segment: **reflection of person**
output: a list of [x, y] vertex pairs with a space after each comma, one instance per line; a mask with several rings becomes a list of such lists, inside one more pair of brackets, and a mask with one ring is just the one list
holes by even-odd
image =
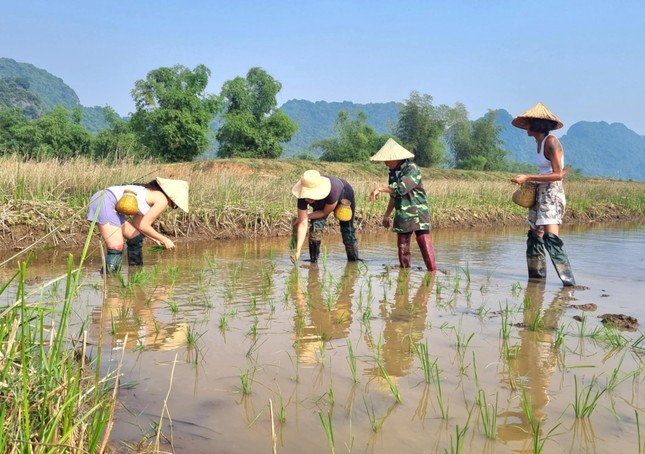
[[[523, 312], [523, 323], [525, 327], [519, 331], [520, 345], [517, 353], [509, 362], [509, 380], [513, 382], [522, 381], [526, 394], [530, 399], [533, 413], [537, 419], [543, 418], [545, 408], [549, 402], [548, 389], [557, 364], [553, 336], [553, 331], [557, 329], [560, 317], [563, 311], [562, 302], [565, 296], [562, 292], [567, 292], [571, 289], [562, 289], [542, 314], [544, 300], [545, 280], [530, 279], [525, 290]], [[500, 425], [498, 431], [499, 437], [505, 441], [529, 438], [531, 434], [527, 417], [524, 411], [509, 411], [499, 415], [506, 418], [511, 417], [519, 418], [519, 422], [510, 422]]]
[[[427, 275], [432, 277], [428, 283], [423, 279], [411, 302], [409, 285], [410, 277], [409, 270], [402, 269], [398, 274], [394, 304], [389, 307], [390, 312], [385, 318], [385, 322], [383, 330], [383, 346], [382, 350], [383, 364], [389, 375], [402, 377], [407, 374], [414, 361], [414, 349], [424, 336], [427, 311], [427, 304], [434, 282], [434, 273]], [[388, 310], [384, 306], [383, 311]]]
[[[308, 229], [308, 243], [311, 262], [317, 262], [320, 252], [322, 234], [326, 226], [326, 220], [329, 214], [337, 208], [343, 199], [347, 200], [351, 209], [351, 214], [348, 220], [339, 220], [342, 239], [345, 248], [348, 261], [359, 261], [358, 244], [355, 233], [354, 221], [355, 205], [354, 189], [347, 181], [333, 176], [323, 175], [314, 170], [307, 170], [296, 184], [292, 188], [293, 195], [298, 198], [297, 204], [298, 214], [296, 225], [296, 243], [295, 250], [291, 258], [294, 263], [298, 262]], [[309, 205], [314, 209], [308, 214]]]
[[575, 286], [575, 281], [563, 243], [559, 236], [559, 228], [565, 212], [566, 202], [563, 180], [565, 174], [563, 149], [559, 141], [550, 131], [563, 127], [563, 123], [542, 104], [540, 102], [511, 121], [514, 126], [527, 130], [527, 134], [535, 139], [537, 146], [537, 165], [539, 169], [539, 175], [520, 174], [513, 177], [512, 181], [518, 184], [523, 184], [528, 181], [537, 182], [535, 204], [529, 209], [527, 221], [530, 227], [527, 242], [527, 261], [529, 277], [536, 278], [546, 278], [546, 268], [545, 247], [548, 252], [555, 268], [564, 286]]
[[397, 242], [399, 261], [401, 268], [409, 268], [411, 259], [410, 254], [410, 245], [412, 232], [416, 234], [416, 240], [422, 254], [427, 270], [436, 271], [435, 253], [430, 236], [430, 213], [427, 195], [423, 186], [421, 173], [416, 165], [409, 160], [415, 156], [396, 142], [391, 137], [380, 150], [369, 159], [385, 163], [389, 170], [389, 176], [388, 185], [373, 190], [370, 194], [370, 201], [378, 200], [380, 193], [390, 194], [389, 202], [383, 218], [383, 225], [389, 228], [391, 212], [395, 210], [393, 227], [393, 231], [397, 233]]
[[[124, 239], [127, 239], [128, 265], [143, 265], [142, 248], [144, 235], [159, 245], [163, 245], [167, 249], [172, 250], [176, 248], [174, 242], [154, 229], [152, 225], [168, 206], [178, 207], [188, 213], [188, 182], [180, 180], [157, 178], [149, 183], [117, 186], [111, 186], [94, 194], [91, 198], [87, 218], [91, 222], [95, 218], [101, 235], [107, 246], [107, 251], [105, 267], [107, 273], [115, 273], [120, 269], [123, 258]], [[128, 190], [136, 199], [136, 207], [133, 207], [133, 216], [129, 222], [126, 216], [117, 210], [117, 204]]]
[[[352, 306], [352, 297], [356, 280], [359, 274], [359, 269], [348, 263], [345, 268], [338, 284], [339, 293], [333, 296], [333, 304], [329, 304], [323, 295], [324, 288], [320, 280], [319, 267], [309, 267], [306, 293], [299, 280], [298, 269], [294, 267], [292, 277], [295, 303], [298, 309], [296, 326], [300, 327], [296, 333], [297, 339], [298, 356], [305, 361], [314, 361], [315, 351], [318, 347], [320, 341], [346, 338], [349, 333], [353, 317]], [[308, 313], [310, 324], [303, 324], [305, 313]]]

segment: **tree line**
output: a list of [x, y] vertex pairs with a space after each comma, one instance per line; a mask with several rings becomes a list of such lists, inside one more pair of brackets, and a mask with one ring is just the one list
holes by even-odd
[[[81, 125], [82, 112], [80, 108], [66, 109], [59, 106], [45, 113], [0, 103], [0, 153], [17, 155], [27, 159], [65, 159], [80, 156], [103, 160], [113, 160], [128, 157], [155, 159], [161, 162], [189, 162], [199, 157], [215, 144], [217, 157], [224, 158], [236, 157], [276, 159], [282, 156], [283, 147], [297, 131], [297, 125], [277, 105], [277, 96], [283, 85], [260, 67], [251, 68], [245, 77], [237, 77], [224, 83], [219, 94], [208, 94], [206, 89], [211, 72], [205, 65], [199, 65], [192, 70], [181, 65], [150, 70], [145, 79], [136, 81], [131, 93], [136, 110], [126, 119], [120, 118], [110, 106], [103, 109], [109, 127], [93, 134]], [[426, 167], [449, 167], [480, 170], [514, 170], [520, 165], [507, 159], [493, 111], [472, 123], [463, 104], [434, 106], [432, 96], [414, 91], [400, 106], [398, 121], [391, 134], [378, 134], [368, 123], [366, 114], [340, 111], [335, 126], [336, 136], [316, 141], [295, 158], [316, 159], [310, 150], [323, 150], [319, 160], [346, 162], [365, 161], [392, 136], [413, 153], [417, 164]], [[5, 92], [18, 88], [23, 91], [28, 90], [28, 81], [3, 79]]]

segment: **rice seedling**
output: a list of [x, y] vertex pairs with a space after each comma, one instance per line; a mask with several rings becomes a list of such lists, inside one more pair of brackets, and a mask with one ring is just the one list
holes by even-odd
[[596, 379], [594, 376], [588, 385], [582, 387], [579, 393], [578, 386], [578, 379], [576, 375], [574, 375], [574, 402], [572, 404], [576, 418], [582, 418], [591, 416], [597, 405], [599, 399], [606, 390], [607, 389], [592, 391], [596, 383]]
[[335, 454], [335, 446], [333, 430], [332, 419], [332, 415], [329, 410], [324, 416], [322, 412], [319, 412], [320, 420], [322, 425], [332, 454]]
[[189, 325], [186, 326], [186, 343], [188, 346], [195, 347], [200, 338], [205, 334], [197, 331], [195, 327], [195, 323], [193, 323], [192, 327]]
[[511, 288], [511, 292], [514, 297], [516, 297], [520, 295], [522, 291], [522, 287], [520, 283], [518, 281], [514, 281], [516, 282], [513, 282]]
[[244, 371], [240, 369], [241, 391], [243, 395], [247, 395], [251, 394], [251, 391], [256, 370], [254, 366], [254, 368], [248, 368]]
[[346, 339], [348, 350], [348, 355], [347, 359], [352, 377], [353, 382], [356, 383], [359, 381], [357, 373], [357, 360], [354, 351], [352, 343], [350, 339]]
[[373, 432], [377, 432], [381, 427], [382, 421], [377, 418], [376, 417], [374, 409], [368, 404], [365, 395], [363, 395], [363, 401], [366, 409], [366, 413], [370, 422], [370, 426]]
[[[389, 388], [397, 403], [401, 403], [401, 396], [395, 381], [388, 372], [384, 365], [379, 353], [378, 352], [375, 359], [381, 376], [386, 382]], [[379, 339], [379, 345], [377, 348], [377, 352], [381, 350], [381, 342]]]
[[641, 431], [639, 418], [639, 414], [638, 410], [634, 409], [636, 423], [637, 433], [637, 438], [638, 450], [639, 454], [641, 454], [645, 453], [645, 445], [642, 441], [641, 436]]
[[[472, 412], [472, 408], [468, 410], [468, 416], [464, 425], [461, 429], [458, 424], [455, 427], [455, 434], [454, 445], [452, 434], [450, 437], [450, 452], [454, 454], [459, 454], [463, 452], [463, 447], [465, 439], [466, 434], [469, 428], [469, 424]], [[445, 450], [446, 454], [449, 451]]]
[[509, 309], [507, 301], [504, 308], [500, 304], [500, 312], [502, 324], [500, 330], [500, 336], [502, 340], [508, 340], [510, 336], [511, 329], [511, 325], [509, 319]]
[[475, 400], [479, 407], [482, 426], [483, 426], [485, 436], [491, 440], [495, 440], [497, 436], [497, 425], [498, 403], [498, 393], [495, 394], [495, 403], [488, 403], [485, 392], [480, 388]]
[[177, 314], [179, 311], [179, 306], [176, 300], [172, 299], [170, 299], [166, 301], [166, 303], [168, 308], [171, 312], [173, 314]]
[[225, 331], [228, 330], [229, 326], [229, 318], [227, 313], [224, 313], [220, 315], [219, 322], [218, 326], [221, 331]]
[[415, 350], [420, 362], [423, 373], [425, 383], [430, 383], [433, 378], [433, 368], [436, 362], [436, 359], [434, 362], [430, 361], [428, 344], [426, 339], [425, 343], [420, 343], [417, 345]]

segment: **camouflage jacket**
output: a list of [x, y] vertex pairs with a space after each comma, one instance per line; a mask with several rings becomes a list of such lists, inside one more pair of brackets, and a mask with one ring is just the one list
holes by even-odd
[[394, 199], [394, 206], [395, 210], [393, 226], [393, 231], [399, 233], [410, 233], [419, 230], [430, 230], [430, 213], [427, 195], [423, 186], [421, 173], [416, 165], [408, 161], [404, 161], [398, 168], [390, 171], [388, 186], [394, 191], [391, 195]]

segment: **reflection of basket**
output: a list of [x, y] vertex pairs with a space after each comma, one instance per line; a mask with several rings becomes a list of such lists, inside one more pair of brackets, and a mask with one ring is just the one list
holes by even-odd
[[527, 208], [531, 207], [535, 204], [537, 184], [534, 182], [527, 182], [523, 184], [513, 193], [512, 198], [513, 202], [520, 206]]
[[345, 221], [343, 222], [349, 221], [352, 217], [351, 202], [347, 199], [341, 199], [338, 204], [334, 211], [335, 217], [340, 221]]
[[116, 204], [115, 208], [119, 213], [130, 216], [138, 214], [138, 205], [135, 192], [131, 190], [126, 189], [123, 195]]

